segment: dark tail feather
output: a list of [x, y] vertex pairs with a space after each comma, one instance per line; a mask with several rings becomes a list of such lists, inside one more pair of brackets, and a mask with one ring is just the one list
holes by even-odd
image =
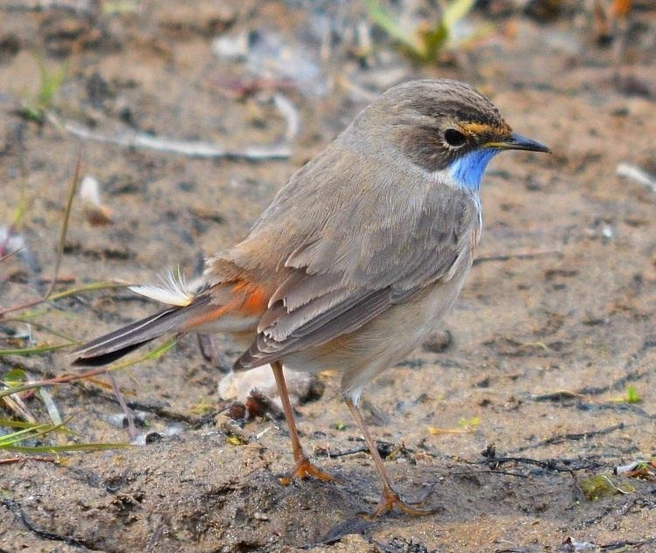
[[105, 335], [95, 339], [74, 350], [73, 354], [78, 355], [72, 364], [79, 366], [101, 366], [113, 362], [150, 341], [166, 334], [175, 333], [180, 327], [181, 317], [183, 308], [177, 307], [172, 307], [113, 331]]

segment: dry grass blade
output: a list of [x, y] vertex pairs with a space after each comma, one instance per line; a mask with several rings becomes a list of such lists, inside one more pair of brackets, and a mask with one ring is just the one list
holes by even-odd
[[20, 428], [19, 430], [0, 436], [0, 451], [7, 451], [27, 453], [43, 453], [47, 454], [76, 451], [87, 451], [102, 450], [126, 447], [130, 447], [130, 444], [122, 443], [73, 444], [52, 446], [36, 446], [17, 445], [28, 440], [38, 440], [49, 434], [56, 433], [72, 433], [66, 428], [65, 423], [55, 424], [39, 424], [23, 423], [15, 421], [4, 420], [0, 420], [0, 426]]
[[70, 346], [70, 342], [66, 344], [50, 345], [43, 346], [39, 346], [24, 348], [0, 349], [0, 356], [16, 355], [19, 356], [36, 355], [53, 352], [66, 347]]
[[136, 359], [124, 361], [107, 367], [101, 367], [77, 374], [69, 375], [64, 375], [54, 378], [35, 381], [20, 385], [10, 387], [0, 391], [0, 398], [44, 386], [57, 385], [88, 378], [111, 371], [122, 369], [141, 363], [147, 360], [155, 359], [162, 355], [172, 347], [175, 343], [176, 339], [172, 338], [161, 345], [157, 348]]
[[63, 255], [73, 202], [76, 192], [77, 186], [79, 181], [81, 165], [81, 152], [79, 151], [77, 157], [74, 176], [70, 187], [67, 199], [62, 227], [59, 237], [57, 255], [55, 261], [55, 266], [53, 272], [53, 277], [50, 285], [45, 295], [44, 299], [49, 298], [52, 293], [57, 282], [57, 278]]
[[69, 189], [62, 227], [59, 238], [57, 255], [53, 272], [53, 277], [46, 293], [40, 298], [23, 304], [12, 306], [0, 311], [0, 320], [4, 319], [7, 314], [34, 306], [48, 300], [53, 291], [56, 284], [65, 244], [73, 201], [76, 191], [79, 178], [81, 163], [81, 151], [78, 154], [74, 176]]

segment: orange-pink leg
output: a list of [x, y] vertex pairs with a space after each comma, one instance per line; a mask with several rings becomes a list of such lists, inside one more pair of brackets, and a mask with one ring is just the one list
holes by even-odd
[[287, 387], [283, 372], [283, 365], [279, 362], [275, 362], [271, 364], [277, 386], [278, 392], [282, 402], [283, 410], [287, 423], [291, 437], [295, 465], [286, 475], [280, 478], [281, 484], [286, 485], [290, 484], [294, 478], [304, 479], [310, 477], [326, 482], [335, 480], [333, 476], [312, 464], [304, 452], [299, 437], [292, 406], [290, 401]]
[[402, 500], [394, 488], [375, 444], [366, 426], [363, 418], [358, 406], [354, 403], [352, 399], [347, 397], [345, 401], [350, 411], [364, 438], [374, 462], [382, 481], [382, 496], [374, 512], [369, 515], [370, 518], [375, 518], [388, 512], [396, 508], [405, 513], [414, 516], [422, 516], [434, 514], [436, 510], [429, 510], [419, 509], [413, 506], [423, 504], [426, 498], [414, 503]]

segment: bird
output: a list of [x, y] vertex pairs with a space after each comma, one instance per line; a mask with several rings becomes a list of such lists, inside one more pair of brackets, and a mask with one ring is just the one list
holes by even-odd
[[76, 348], [74, 366], [104, 366], [159, 337], [199, 333], [227, 333], [244, 349], [232, 367], [237, 373], [268, 364], [272, 368], [292, 442], [294, 466], [280, 481], [284, 484], [310, 476], [326, 482], [335, 479], [311, 461], [301, 444], [282, 368], [315, 373], [331, 369], [341, 373], [341, 394], [367, 445], [381, 481], [381, 499], [370, 517], [376, 517], [396, 509], [413, 516], [430, 513], [402, 497], [393, 485], [361, 413], [360, 398], [364, 386], [383, 371], [401, 361], [426, 339], [453, 305], [470, 270], [482, 228], [480, 185], [488, 163], [506, 149], [550, 153], [547, 146], [514, 132], [491, 101], [468, 84], [446, 79], [408, 81], [390, 88], [360, 112], [326, 149], [297, 171], [258, 218], [243, 241], [207, 259], [200, 282], [193, 286], [173, 274], [156, 285], [135, 285], [131, 290], [166, 305], [162, 310]]

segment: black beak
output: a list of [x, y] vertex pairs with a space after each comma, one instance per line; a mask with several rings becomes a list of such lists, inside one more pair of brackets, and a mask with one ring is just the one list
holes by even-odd
[[503, 150], [518, 150], [551, 153], [550, 149], [544, 145], [538, 142], [522, 136], [516, 133], [513, 133], [509, 136], [501, 140], [485, 144], [486, 147], [502, 149]]

